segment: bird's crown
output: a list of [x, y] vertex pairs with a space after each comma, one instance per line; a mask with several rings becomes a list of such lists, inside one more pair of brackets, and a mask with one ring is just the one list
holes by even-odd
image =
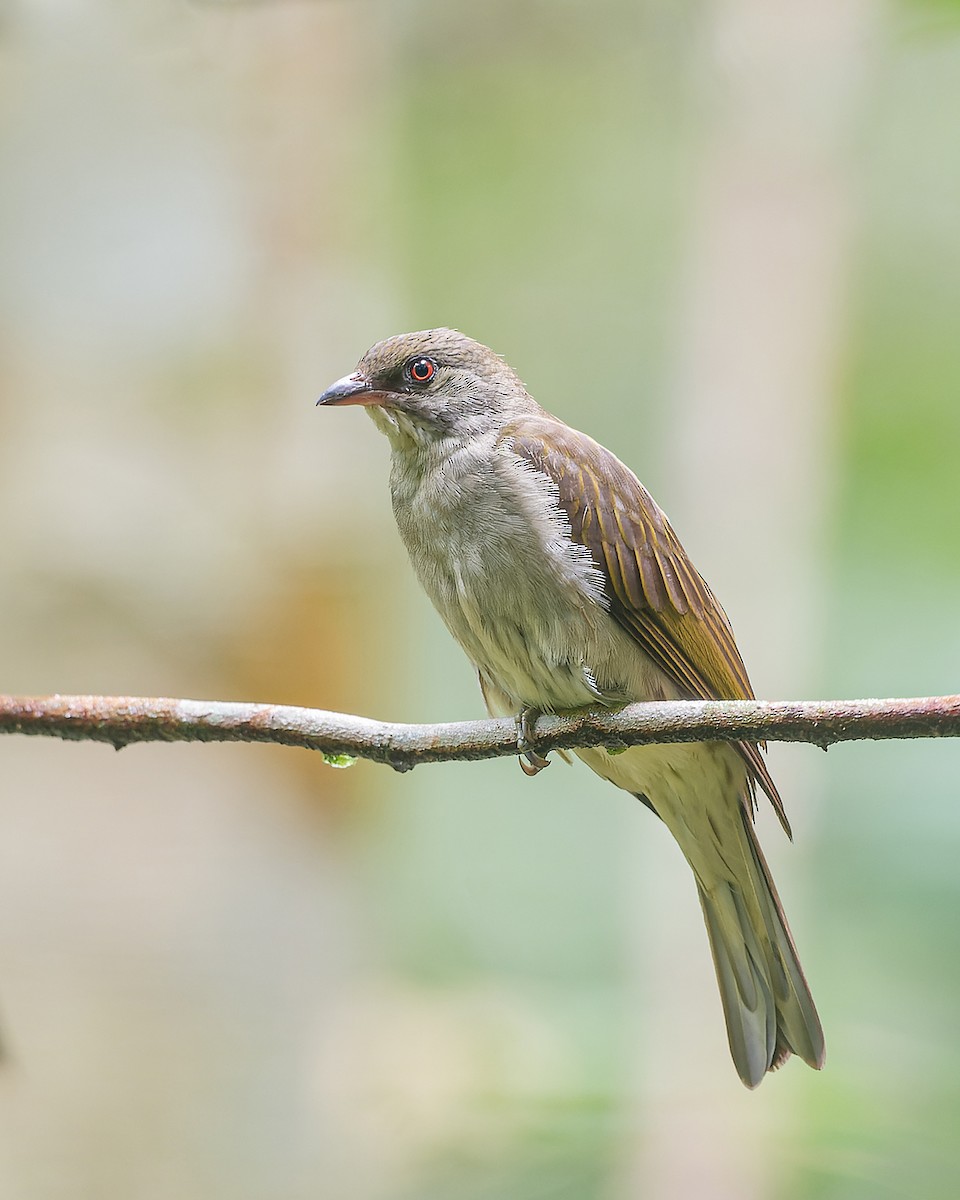
[[[412, 361], [421, 358], [431, 361], [435, 370], [448, 375], [466, 373], [488, 380], [510, 380], [519, 384], [517, 377], [505, 360], [488, 347], [454, 329], [438, 328], [395, 335], [376, 343], [363, 356], [358, 365], [358, 370], [371, 380], [380, 384], [403, 383], [403, 371]], [[432, 380], [417, 380], [413, 382], [428, 383]]]

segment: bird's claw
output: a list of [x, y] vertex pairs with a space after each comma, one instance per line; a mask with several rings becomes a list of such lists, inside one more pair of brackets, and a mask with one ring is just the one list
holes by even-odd
[[532, 777], [536, 775], [543, 769], [551, 765], [549, 759], [543, 757], [532, 751], [528, 751], [517, 759], [523, 771], [528, 777]]
[[532, 745], [534, 738], [534, 727], [540, 712], [534, 709], [526, 708], [520, 712], [516, 719], [517, 735], [517, 744], [520, 754], [519, 761], [521, 768], [528, 777], [532, 777], [551, 764], [549, 760], [536, 752]]

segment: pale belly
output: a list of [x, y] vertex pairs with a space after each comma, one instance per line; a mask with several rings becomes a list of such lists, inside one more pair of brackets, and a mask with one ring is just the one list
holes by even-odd
[[532, 708], [550, 712], [669, 696], [669, 683], [608, 613], [603, 577], [586, 548], [573, 542], [549, 481], [510, 460], [461, 460], [450, 452], [440, 461], [411, 468], [405, 461], [395, 462], [392, 486], [395, 516], [418, 578], [449, 629], [480, 674], [485, 692], [503, 712]]
[[533, 578], [506, 577], [496, 561], [478, 564], [475, 571], [453, 557], [440, 569], [429, 565], [420, 578], [448, 627], [478, 671], [486, 688], [501, 693], [509, 712], [532, 706], [548, 712], [606, 703], [624, 703], [626, 698], [610, 678], [598, 679], [597, 664], [603, 656], [599, 648], [611, 619], [601, 606], [565, 581], [543, 577], [544, 573], [535, 573]]

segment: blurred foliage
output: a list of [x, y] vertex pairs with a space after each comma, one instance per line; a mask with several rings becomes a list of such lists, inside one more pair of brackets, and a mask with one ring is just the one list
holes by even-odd
[[[711, 254], [709, 170], [738, 183], [744, 213], [783, 201], [802, 226], [806, 186], [836, 198], [846, 223], [829, 295], [839, 366], [804, 410], [823, 471], [788, 534], [758, 543], [742, 592], [775, 587], [801, 561], [823, 623], [798, 650], [822, 695], [955, 692], [960, 659], [958, 522], [960, 230], [960, 43], [952, 0], [822, 9], [652, 1], [148, 5], [80, 2], [6, 5], [3, 18], [0, 364], [0, 652], [9, 689], [237, 696], [417, 720], [475, 717], [481, 706], [471, 671], [414, 585], [389, 516], [386, 449], [357, 413], [314, 413], [312, 398], [377, 338], [404, 328], [452, 323], [503, 351], [544, 404], [614, 447], [666, 504], [685, 487], [707, 519], [714, 564], [742, 531], [723, 525], [724, 498], [679, 477], [684, 362], [712, 298], [699, 295], [697, 265]], [[835, 747], [819, 776], [790, 783], [798, 839], [784, 891], [828, 1032], [828, 1069], [817, 1077], [794, 1063], [752, 1095], [740, 1092], [729, 1063], [693, 889], [666, 832], [630, 798], [560, 763], [531, 783], [509, 762], [331, 773], [316, 756], [257, 747], [104, 749], [23, 744], [4, 744], [4, 837], [0, 852], [0, 1001], [15, 1067], [0, 1079], [0, 1193], [27, 1197], [150, 1196], [363, 1200], [726, 1195], [843, 1200], [957, 1195], [960, 1098], [957, 749], [951, 742]], [[739, 460], [752, 483], [784, 437], [774, 397]], [[746, 268], [735, 253], [720, 298], [736, 314]], [[796, 280], [772, 278], [767, 307], [784, 319]], [[764, 326], [719, 349], [733, 358], [783, 331]], [[777, 642], [798, 637], [760, 597]], [[716, 142], [738, 104], [745, 123], [730, 142]]]

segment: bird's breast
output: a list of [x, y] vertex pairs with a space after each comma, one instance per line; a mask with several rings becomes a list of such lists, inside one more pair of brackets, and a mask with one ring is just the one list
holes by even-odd
[[548, 480], [494, 446], [472, 444], [411, 462], [406, 456], [394, 456], [391, 488], [397, 523], [421, 583], [450, 630], [484, 677], [514, 705], [556, 709], [582, 707], [604, 698], [594, 671], [604, 634], [612, 624], [606, 610], [602, 577], [586, 548], [575, 543]]

